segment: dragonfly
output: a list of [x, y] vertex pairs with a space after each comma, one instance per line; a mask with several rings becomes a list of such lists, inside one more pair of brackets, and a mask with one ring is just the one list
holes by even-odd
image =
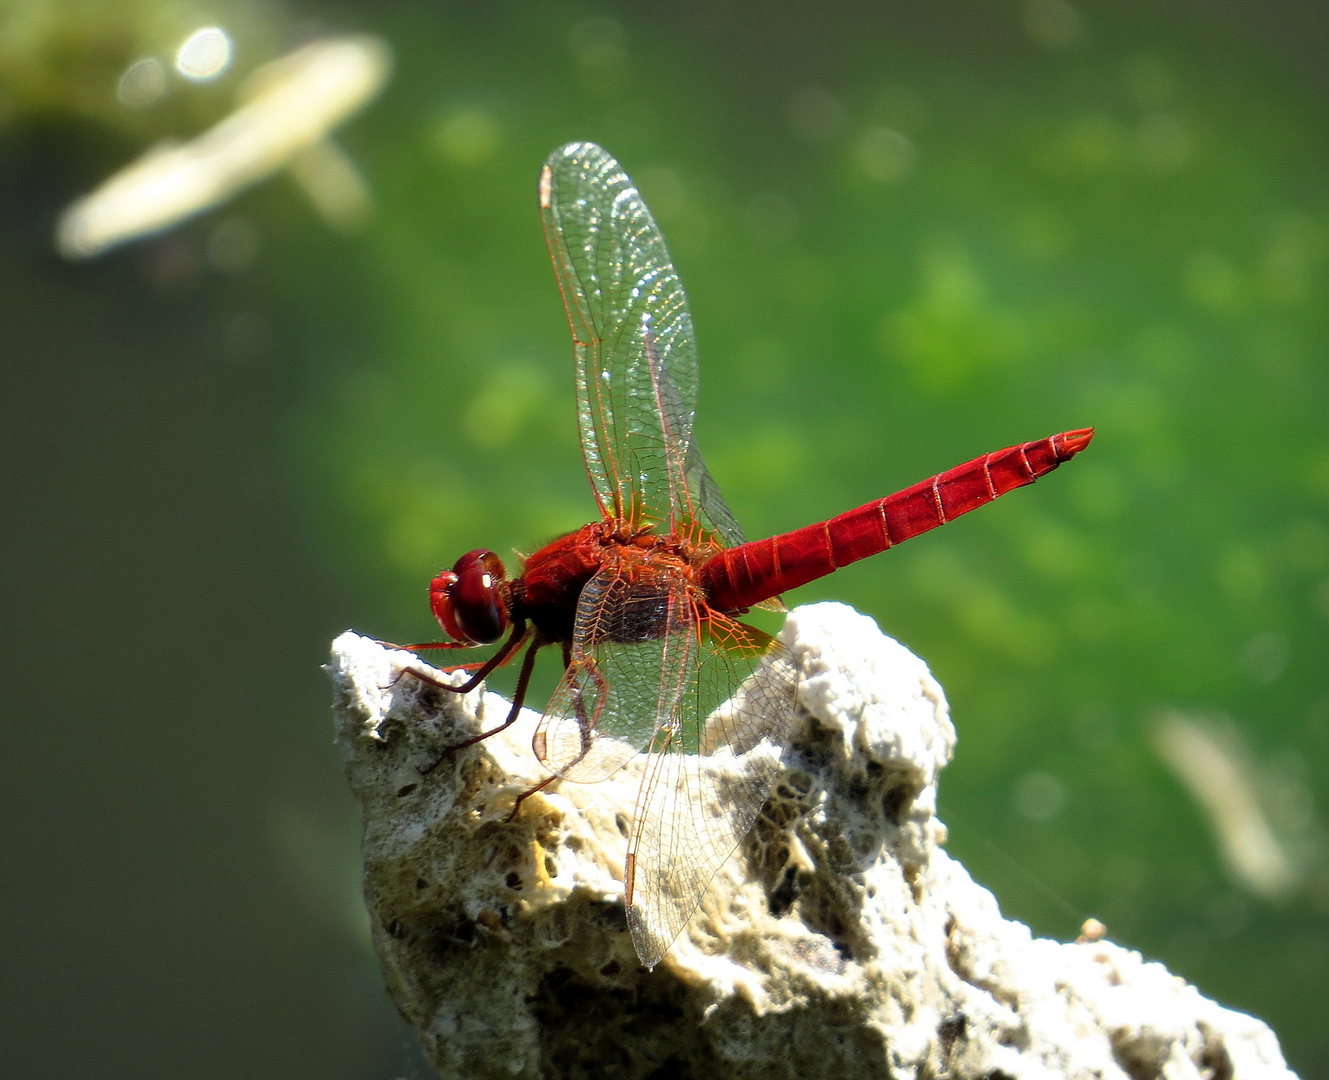
[[486, 662], [461, 666], [469, 677], [453, 686], [417, 669], [410, 673], [442, 689], [464, 694], [524, 649], [510, 712], [501, 725], [451, 746], [423, 771], [514, 724], [524, 704], [536, 658], [547, 646], [560, 649], [564, 671], [533, 737], [533, 752], [550, 775], [516, 803], [555, 781], [602, 781], [644, 754], [622, 876], [627, 924], [642, 965], [654, 968], [689, 922], [720, 868], [750, 830], [780, 774], [783, 749], [799, 723], [796, 663], [782, 642], [739, 619], [753, 607], [782, 611], [781, 594], [949, 521], [1055, 469], [1089, 444], [1093, 429], [1074, 430], [996, 451], [828, 520], [748, 543], [701, 457], [692, 431], [699, 376], [697, 349], [688, 303], [659, 227], [620, 164], [595, 143], [575, 142], [554, 151], [540, 172], [537, 201], [574, 342], [577, 416], [584, 461], [600, 517], [522, 558], [521, 573], [509, 578], [500, 557], [485, 548], [468, 552], [430, 582], [430, 608], [450, 640], [410, 646], [412, 650], [468, 648], [503, 642]]

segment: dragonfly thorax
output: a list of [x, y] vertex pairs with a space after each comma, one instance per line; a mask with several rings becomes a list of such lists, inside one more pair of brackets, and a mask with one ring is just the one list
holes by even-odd
[[440, 625], [454, 640], [479, 644], [492, 643], [502, 636], [509, 624], [509, 584], [504, 566], [497, 555], [487, 549], [476, 549], [459, 558], [451, 570], [444, 570], [431, 581], [430, 596], [431, 608]]

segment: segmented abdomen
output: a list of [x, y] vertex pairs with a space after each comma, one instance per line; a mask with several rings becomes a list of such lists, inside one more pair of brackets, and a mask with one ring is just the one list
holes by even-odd
[[1079, 429], [987, 454], [880, 500], [876, 500], [828, 520], [764, 540], [746, 543], [719, 553], [701, 567], [700, 578], [712, 607], [729, 612], [742, 610], [941, 525], [1012, 490], [1031, 483], [1083, 449], [1092, 437], [1093, 429]]

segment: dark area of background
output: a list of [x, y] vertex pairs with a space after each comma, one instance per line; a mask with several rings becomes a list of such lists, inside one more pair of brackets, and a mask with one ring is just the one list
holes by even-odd
[[[383, 992], [357, 902], [356, 813], [341, 781], [320, 666], [330, 638], [348, 626], [400, 641], [432, 636], [423, 589], [437, 568], [473, 546], [526, 550], [591, 514], [573, 423], [569, 345], [533, 202], [538, 163], [561, 141], [590, 137], [620, 157], [659, 214], [693, 303], [702, 353], [700, 445], [750, 537], [806, 524], [993, 448], [1092, 422], [1100, 431], [1091, 452], [1035, 489], [789, 598], [852, 601], [931, 663], [950, 696], [961, 740], [940, 804], [958, 858], [1036, 933], [1069, 938], [1087, 914], [1225, 1003], [1268, 1019], [1303, 1077], [1329, 1075], [1329, 908], [1322, 821], [1329, 753], [1329, 329], [1323, 308], [1329, 258], [1329, 83], [1324, 13], [1314, 4], [692, 4], [308, 5], [6, 2], [0, 5], [0, 514], [6, 719], [4, 1076], [389, 1078], [427, 1073]], [[177, 85], [156, 113], [117, 106], [114, 81], [138, 55], [168, 56], [191, 23], [224, 25], [238, 41], [234, 77], [317, 33], [373, 31], [391, 43], [398, 66], [386, 93], [338, 136], [375, 191], [377, 216], [357, 237], [332, 234], [281, 176], [177, 230], [84, 265], [60, 262], [49, 241], [57, 211], [162, 136], [187, 137], [223, 115], [229, 90]], [[1272, 903], [1226, 873], [1204, 818], [1152, 749], [1151, 726], [1166, 707], [1227, 718], [1249, 748], [1302, 883]], [[258, 238], [249, 262], [214, 257], [224, 228]]]

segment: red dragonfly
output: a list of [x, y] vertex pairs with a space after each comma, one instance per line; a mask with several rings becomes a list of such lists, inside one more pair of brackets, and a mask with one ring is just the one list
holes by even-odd
[[565, 672], [538, 726], [532, 749], [554, 779], [587, 782], [608, 778], [641, 752], [647, 754], [627, 847], [624, 888], [628, 925], [641, 963], [654, 967], [687, 924], [714, 876], [750, 828], [773, 786], [797, 716], [795, 666], [780, 642], [735, 618], [755, 606], [782, 610], [779, 594], [930, 530], [1054, 469], [1088, 445], [1093, 429], [1071, 431], [985, 455], [890, 496], [819, 523], [761, 541], [747, 542], [704, 465], [692, 433], [698, 366], [692, 319], [661, 232], [634, 186], [611, 155], [591, 143], [570, 143], [551, 154], [540, 175], [538, 193], [546, 236], [574, 338], [577, 407], [582, 449], [600, 518], [524, 557], [521, 574], [509, 579], [498, 556], [484, 549], [469, 552], [431, 582], [431, 609], [452, 640], [410, 648], [463, 648], [507, 640], [466, 682], [454, 688], [416, 670], [412, 673], [444, 689], [467, 692], [526, 645], [510, 714], [502, 725], [448, 749], [436, 762], [513, 724], [523, 703], [536, 657], [544, 646], [560, 646]]

